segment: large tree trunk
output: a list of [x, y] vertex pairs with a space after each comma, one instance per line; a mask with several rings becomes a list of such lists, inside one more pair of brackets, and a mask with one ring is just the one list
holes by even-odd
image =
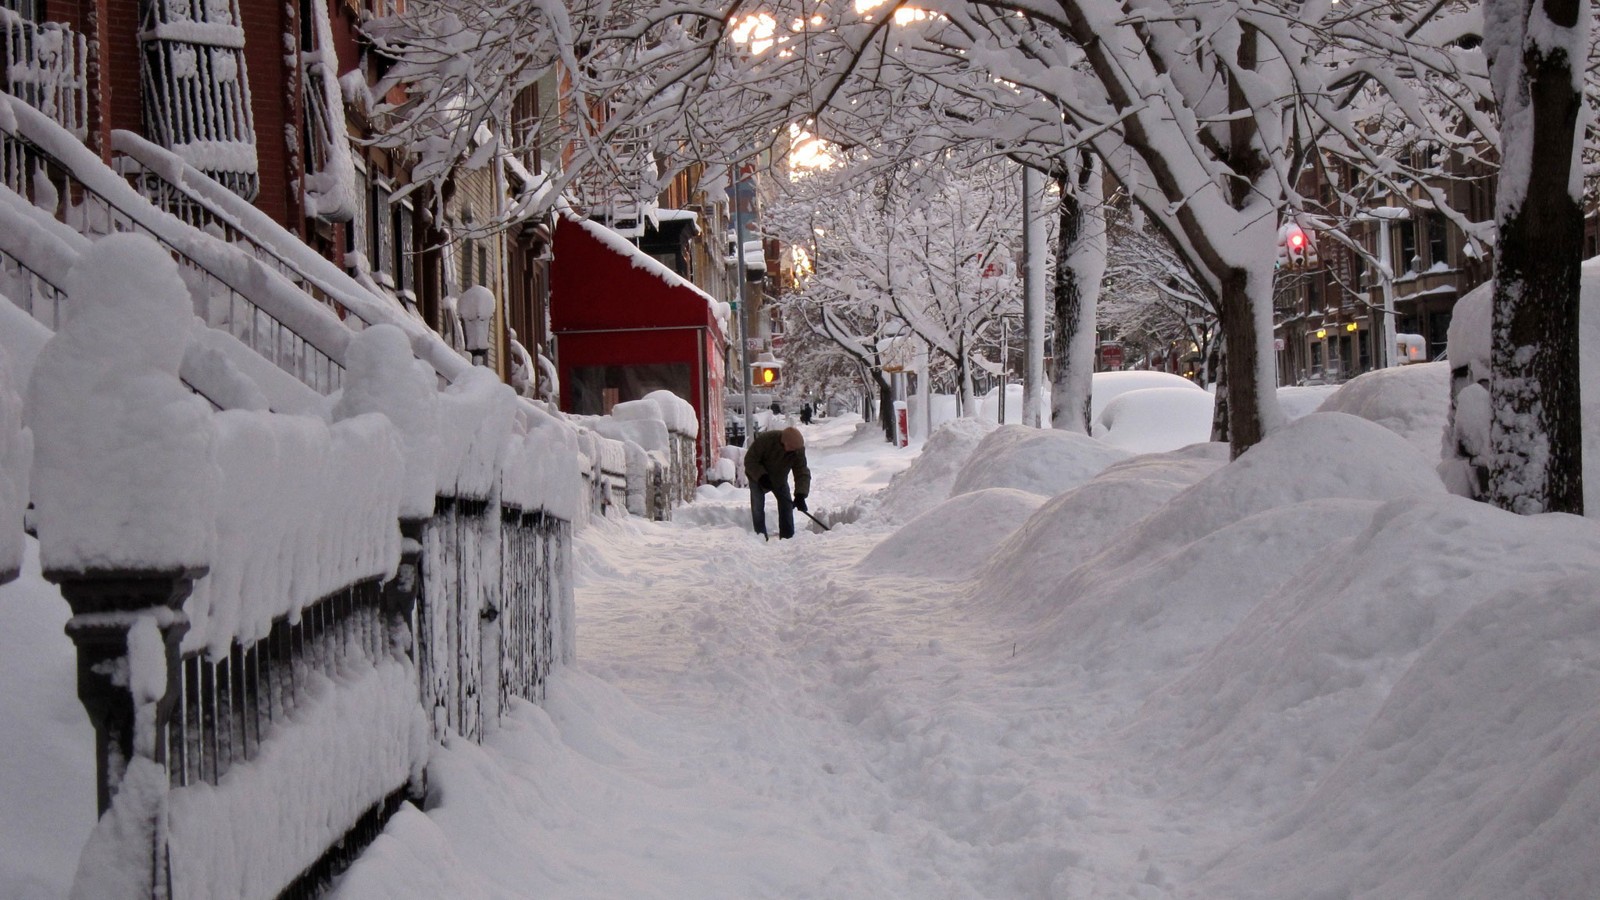
[[[1502, 45], [1490, 64], [1505, 125], [1498, 216], [1500, 234], [1493, 301], [1490, 392], [1493, 411], [1488, 499], [1499, 507], [1523, 514], [1556, 511], [1583, 514], [1578, 324], [1583, 215], [1579, 199], [1581, 179], [1571, 166], [1578, 156], [1582, 94], [1574, 86], [1573, 63], [1557, 34], [1549, 47], [1525, 37], [1515, 45]], [[1577, 35], [1567, 46], [1587, 47], [1589, 6], [1579, 0], [1485, 0], [1486, 23], [1524, 25], [1531, 18], [1548, 20], [1537, 35], [1551, 41], [1549, 24]]]
[[[1251, 288], [1249, 271], [1233, 269], [1222, 279], [1223, 290], [1219, 305], [1221, 332], [1218, 350], [1222, 360], [1218, 373], [1217, 392], [1218, 404], [1224, 408], [1227, 426], [1226, 440], [1230, 444], [1232, 457], [1236, 458], [1264, 438], [1278, 414], [1274, 395], [1275, 379], [1263, 368], [1261, 348], [1263, 333], [1270, 339], [1270, 324], [1263, 329], [1258, 311], [1261, 307], [1260, 298], [1252, 295], [1261, 288]], [[1266, 306], [1270, 309], [1270, 283], [1267, 288]]]
[[1212, 340], [1204, 351], [1201, 385], [1213, 384], [1214, 402], [1211, 441], [1226, 443], [1230, 442], [1231, 426], [1230, 419], [1229, 386], [1227, 375], [1226, 338], [1220, 334]]
[[1057, 265], [1053, 287], [1055, 324], [1052, 343], [1057, 368], [1052, 390], [1052, 427], [1089, 434], [1092, 424], [1090, 420], [1092, 381], [1095, 358], [1096, 312], [1106, 260], [1106, 238], [1101, 175], [1093, 157], [1083, 153], [1076, 174], [1065, 166], [1056, 176], [1060, 196]]

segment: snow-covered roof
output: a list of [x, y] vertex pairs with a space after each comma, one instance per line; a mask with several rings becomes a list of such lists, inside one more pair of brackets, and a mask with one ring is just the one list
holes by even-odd
[[630, 261], [633, 267], [648, 272], [671, 286], [687, 288], [703, 298], [716, 311], [723, 305], [718, 300], [624, 238], [613, 229], [594, 221], [582, 218], [564, 210], [560, 217], [565, 221], [579, 226], [607, 247]]

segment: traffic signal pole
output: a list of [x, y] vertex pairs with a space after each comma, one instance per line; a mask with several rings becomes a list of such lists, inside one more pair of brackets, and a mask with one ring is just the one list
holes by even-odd
[[741, 382], [743, 386], [743, 415], [745, 446], [748, 447], [752, 437], [753, 418], [751, 407], [751, 373], [749, 350], [747, 313], [748, 277], [746, 266], [744, 223], [745, 216], [740, 207], [743, 197], [737, 186], [743, 180], [743, 165], [737, 162], [735, 172], [735, 202], [734, 219], [738, 273], [738, 300], [736, 304], [741, 364]]

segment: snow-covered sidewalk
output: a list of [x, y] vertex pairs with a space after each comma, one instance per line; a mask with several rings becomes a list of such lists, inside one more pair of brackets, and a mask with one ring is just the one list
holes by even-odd
[[[339, 898], [1101, 898], [1270, 900], [1317, 897], [1508, 900], [1591, 897], [1600, 873], [1600, 573], [1600, 523], [1570, 516], [1519, 517], [1447, 493], [1414, 437], [1350, 415], [1300, 418], [1231, 464], [1220, 444], [1130, 457], [1083, 436], [957, 422], [918, 450], [897, 450], [841, 419], [810, 428], [815, 507], [857, 521], [770, 544], [749, 533], [744, 491], [707, 490], [673, 522], [599, 522], [577, 538], [579, 662], [555, 673], [543, 708], [521, 703], [482, 746], [457, 739], [434, 751], [425, 813], [406, 806], [336, 888]], [[60, 605], [32, 568], [0, 595], [18, 608], [0, 642], [13, 679], [49, 673], [52, 689], [16, 691], [0, 714], [46, 725], [3, 735], [24, 766], [0, 767], [0, 837], [41, 834], [60, 852], [27, 857], [0, 845], [0, 896], [60, 897], [93, 805], [59, 800], [88, 790], [87, 757], [49, 751], [42, 737], [78, 747], [86, 727], [72, 694]], [[1434, 433], [1437, 421], [1386, 417]]]
[[1600, 527], [1572, 516], [1517, 517], [1444, 493], [1428, 460], [1397, 434], [1351, 416], [1307, 417], [1232, 465], [1218, 445], [1123, 459], [1082, 437], [999, 431], [973, 452], [986, 427], [945, 431], [919, 456], [829, 422], [811, 434], [818, 508], [848, 507], [908, 464], [907, 477], [866, 505], [863, 521], [766, 544], [747, 531], [742, 491], [708, 492], [675, 523], [607, 522], [580, 537], [580, 663], [555, 677], [545, 709], [524, 706], [482, 747], [457, 742], [436, 756], [428, 814], [407, 810], [342, 883], [340, 897], [989, 898], [1585, 897], [1600, 871], [1589, 850], [1600, 834], [1600, 721], [1591, 699], [1600, 684]]
[[[368, 854], [344, 886], [341, 897], [442, 896], [432, 885], [467, 880], [489, 897], [933, 897], [1122, 895], [1152, 873], [1146, 836], [1129, 833], [1125, 817], [1098, 810], [1096, 778], [1071, 760], [1073, 723], [1051, 686], [1012, 665], [1013, 641], [963, 611], [965, 590], [951, 584], [867, 574], [857, 563], [889, 530], [856, 524], [766, 544], [742, 527], [628, 522], [592, 528], [580, 541], [580, 665], [557, 676], [545, 711], [524, 707], [484, 750], [458, 743], [433, 767], [439, 801], [426, 822], [414, 814]], [[819, 503], [846, 503], [852, 485], [869, 486], [909, 456], [826, 445], [845, 436], [819, 428], [813, 444]], [[450, 858], [452, 875], [440, 876], [419, 845]], [[748, 513], [730, 498], [726, 515]]]

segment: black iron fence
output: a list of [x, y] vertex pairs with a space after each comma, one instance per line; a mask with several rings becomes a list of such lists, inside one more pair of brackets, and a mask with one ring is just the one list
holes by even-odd
[[[265, 637], [231, 643], [226, 653], [178, 652], [188, 625], [180, 610], [204, 570], [176, 572], [50, 573], [75, 613], [67, 628], [79, 649], [80, 696], [97, 731], [100, 811], [108, 811], [132, 762], [143, 757], [165, 767], [168, 799], [153, 814], [169, 816], [169, 826], [130, 838], [149, 842], [118, 858], [148, 860], [151, 897], [205, 897], [205, 877], [229, 866], [248, 867], [252, 894], [305, 898], [319, 896], [377, 835], [406, 798], [423, 796], [409, 766], [389, 767], [389, 780], [362, 784], [359, 796], [332, 803], [295, 781], [309, 773], [271, 757], [275, 742], [324, 741], [328, 766], [352, 768], [347, 748], [396, 742], [384, 755], [391, 760], [411, 754], [411, 741], [391, 714], [377, 734], [324, 708], [333, 682], [359, 682], [382, 665], [404, 666], [412, 720], [429, 719], [436, 740], [452, 731], [480, 741], [515, 699], [542, 700], [551, 668], [567, 654], [571, 624], [570, 523], [554, 516], [472, 499], [441, 497], [432, 519], [398, 524], [408, 541], [394, 579], [358, 581], [273, 622]], [[131, 630], [145, 618], [159, 625], [168, 658], [164, 697], [142, 699], [130, 685], [135, 659], [129, 647]], [[210, 811], [230, 805], [230, 790], [259, 797], [264, 789], [278, 799], [278, 816], [307, 822], [265, 820], [249, 829], [248, 842], [226, 834], [203, 838]], [[263, 851], [277, 829], [294, 834], [341, 828], [316, 852]], [[151, 716], [157, 738], [147, 746], [137, 735]]]

